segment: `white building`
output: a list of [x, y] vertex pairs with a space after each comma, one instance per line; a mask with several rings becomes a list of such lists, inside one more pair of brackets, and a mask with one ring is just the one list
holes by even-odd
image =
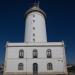
[[56, 75], [58, 74], [63, 75], [61, 74], [67, 75], [66, 59], [65, 52], [64, 44], [63, 40], [62, 42], [47, 42], [46, 27], [45, 18], [46, 14], [40, 9], [38, 5], [34, 5], [33, 7], [28, 10], [25, 14], [26, 19], [25, 23], [26, 25], [25, 30], [25, 34], [24, 43], [11, 43], [7, 42], [6, 45], [6, 49], [5, 62], [4, 71], [4, 75]]

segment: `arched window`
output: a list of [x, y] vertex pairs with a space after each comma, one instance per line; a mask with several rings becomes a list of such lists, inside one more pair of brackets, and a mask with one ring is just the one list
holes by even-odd
[[37, 63], [33, 63], [33, 75], [38, 75], [38, 64]]
[[33, 52], [33, 58], [37, 58], [38, 56], [38, 54], [37, 49], [34, 49]]
[[24, 67], [23, 63], [19, 63], [18, 66], [18, 70], [23, 70], [23, 65]]
[[35, 42], [35, 38], [33, 38], [33, 42]]
[[52, 58], [52, 54], [51, 49], [48, 49], [46, 53], [47, 53], [47, 58]]
[[53, 68], [52, 63], [48, 63], [47, 66], [47, 70], [53, 70]]
[[24, 50], [21, 49], [19, 52], [19, 58], [24, 58]]

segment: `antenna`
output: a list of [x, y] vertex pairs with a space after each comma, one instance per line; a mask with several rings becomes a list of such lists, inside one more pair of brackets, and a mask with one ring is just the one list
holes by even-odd
[[34, 4], [33, 2], [34, 6], [36, 6], [36, 0], [34, 0]]
[[39, 7], [40, 1], [38, 0], [37, 6]]
[[38, 0], [39, 1], [35, 0], [34, 3], [35, 6], [39, 7], [40, 1]]

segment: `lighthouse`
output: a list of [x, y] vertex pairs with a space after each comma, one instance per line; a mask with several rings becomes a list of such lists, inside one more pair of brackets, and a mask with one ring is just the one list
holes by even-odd
[[24, 42], [30, 43], [34, 43], [35, 42], [40, 43], [47, 42], [46, 28], [46, 24], [45, 19], [46, 15], [44, 11], [40, 9], [38, 4], [34, 4], [33, 7], [30, 8], [25, 14], [26, 18], [25, 22], [26, 26], [25, 31], [25, 35]]
[[20, 43], [14, 42], [15, 43], [9, 42], [7, 42], [6, 45], [5, 59], [4, 68], [4, 75], [67, 75], [66, 57], [64, 42], [65, 41], [55, 42], [48, 42], [47, 39], [47, 37], [46, 23], [45, 19], [46, 15], [44, 11], [40, 9], [39, 5], [38, 4], [34, 4], [30, 9], [25, 12], [25, 17], [24, 15], [25, 21], [25, 27], [24, 42], [18, 42]]

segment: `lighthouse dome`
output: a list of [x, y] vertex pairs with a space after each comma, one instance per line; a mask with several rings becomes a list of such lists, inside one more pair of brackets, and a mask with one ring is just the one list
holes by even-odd
[[30, 10], [26, 10], [28, 11], [24, 14], [27, 15], [32, 12], [36, 12], [35, 11], [42, 13], [46, 18], [46, 15], [44, 11], [40, 9], [38, 5], [36, 3], [35, 5], [32, 5], [34, 6], [29, 9]]

